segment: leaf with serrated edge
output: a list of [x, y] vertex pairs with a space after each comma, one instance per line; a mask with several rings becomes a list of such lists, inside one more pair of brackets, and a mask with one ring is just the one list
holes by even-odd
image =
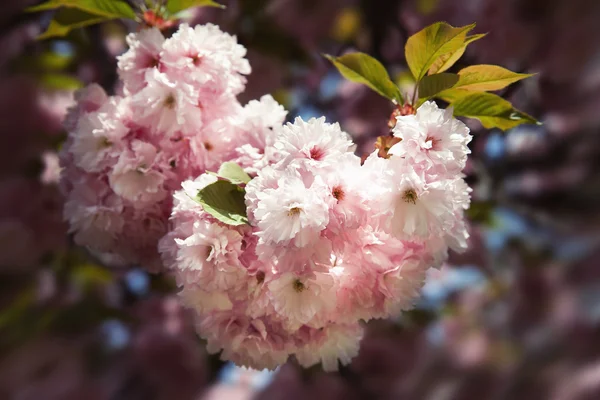
[[212, 0], [168, 0], [166, 5], [167, 11], [171, 14], [175, 14], [190, 8], [201, 7], [212, 7], [225, 8], [225, 6], [216, 2]]
[[458, 75], [450, 73], [441, 73], [423, 77], [419, 84], [419, 89], [418, 91], [420, 99], [433, 97], [433, 96], [442, 91], [452, 87], [457, 83], [459, 79]]
[[205, 211], [218, 220], [226, 224], [235, 226], [247, 224], [248, 222], [244, 197], [244, 190], [238, 186], [230, 182], [219, 180], [207, 186], [198, 192], [197, 200], [202, 206]]
[[525, 113], [514, 108], [511, 103], [492, 93], [481, 92], [477, 92], [463, 97], [452, 103], [455, 116], [463, 116], [480, 120], [483, 126], [488, 129], [497, 128], [504, 130], [510, 129], [522, 124], [540, 124], [534, 118]]
[[374, 58], [364, 53], [357, 52], [344, 55], [340, 57], [335, 57], [328, 55], [324, 55], [327, 59], [331, 61], [345, 78], [351, 81], [364, 84], [382, 96], [399, 103], [403, 101], [399, 88], [393, 83], [384, 66]]
[[465, 68], [458, 72], [459, 77], [459, 81], [453, 88], [473, 91], [493, 91], [500, 90], [517, 81], [533, 76], [535, 74], [530, 74], [516, 73], [502, 67], [494, 65], [474, 65]]
[[423, 77], [437, 59], [445, 54], [453, 52], [460, 49], [464, 44], [467, 33], [475, 27], [475, 24], [456, 28], [444, 22], [439, 22], [431, 25], [411, 36], [408, 40], [405, 47], [405, 56], [410, 69], [417, 81]]
[[428, 72], [429, 76], [430, 75], [443, 72], [447, 70], [453, 66], [462, 56], [466, 50], [467, 46], [473, 42], [482, 38], [486, 36], [486, 34], [475, 34], [467, 37], [462, 47], [457, 50], [453, 52], [447, 53], [439, 57], [432, 65]]
[[122, 18], [135, 19], [136, 17], [135, 13], [131, 7], [124, 1], [120, 0], [52, 0], [37, 6], [31, 7], [26, 9], [27, 12], [33, 12], [44, 11], [63, 7], [76, 9], [95, 15], [110, 19]]

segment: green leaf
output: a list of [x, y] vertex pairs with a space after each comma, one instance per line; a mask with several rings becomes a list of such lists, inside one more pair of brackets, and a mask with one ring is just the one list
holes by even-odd
[[231, 162], [224, 162], [220, 167], [216, 174], [217, 176], [228, 180], [234, 184], [247, 184], [252, 179], [238, 164]]
[[384, 66], [378, 61], [369, 55], [358, 52], [343, 55], [340, 57], [335, 57], [328, 55], [324, 55], [327, 59], [331, 61], [345, 78], [351, 81], [364, 84], [382, 96], [399, 103], [403, 101], [399, 88], [395, 85], [389, 76]]
[[26, 8], [26, 12], [36, 12], [56, 9], [62, 7], [78, 9], [87, 13], [103, 17], [106, 19], [112, 19], [121, 18], [136, 19], [135, 11], [123, 0], [51, 0], [38, 6]]
[[459, 81], [454, 88], [472, 91], [494, 91], [502, 89], [511, 84], [520, 80], [533, 76], [535, 74], [528, 74], [516, 73], [502, 67], [494, 65], [473, 65], [465, 68], [458, 72], [460, 77]]
[[175, 14], [187, 9], [197, 7], [203, 7], [207, 6], [212, 7], [225, 8], [225, 6], [216, 2], [212, 0], [168, 0], [166, 5], [167, 11], [171, 14]]
[[442, 91], [450, 88], [454, 86], [459, 80], [459, 76], [455, 74], [451, 73], [441, 73], [423, 77], [419, 84], [419, 88], [418, 91], [420, 99], [433, 97], [433, 96]]
[[473, 93], [473, 92], [467, 90], [451, 88], [443, 91], [435, 95], [435, 97], [443, 100], [449, 103], [452, 103], [463, 97], [467, 96]]
[[522, 124], [539, 124], [539, 122], [529, 115], [514, 108], [511, 103], [492, 93], [480, 92], [472, 93], [459, 99], [452, 103], [455, 116], [463, 116], [480, 120], [483, 126], [488, 129], [494, 128], [498, 128], [502, 130], [507, 130]]
[[466, 49], [469, 44], [486, 36], [486, 34], [477, 34], [470, 36], [466, 37], [464, 44], [457, 50], [442, 55], [433, 63], [428, 72], [429, 75], [446, 71], [456, 63], [464, 53]]
[[408, 65], [416, 80], [420, 80], [437, 60], [445, 54], [454, 52], [460, 49], [465, 43], [467, 33], [475, 27], [475, 24], [456, 28], [444, 22], [440, 22], [430, 25], [409, 38], [405, 47], [405, 55]]
[[56, 37], [64, 37], [72, 30], [99, 23], [108, 19], [76, 9], [60, 9], [51, 21], [45, 32], [38, 36], [39, 41], [40, 40]]
[[197, 197], [197, 201], [202, 205], [205, 211], [223, 223], [236, 226], [248, 223], [246, 211], [246, 207], [244, 198], [245, 192], [242, 188], [230, 182], [220, 180], [211, 184], [200, 190]]

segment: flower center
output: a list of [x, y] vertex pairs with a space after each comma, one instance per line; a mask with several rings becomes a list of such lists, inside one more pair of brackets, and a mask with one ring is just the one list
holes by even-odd
[[210, 260], [213, 250], [213, 247], [211, 246], [206, 246], [206, 248], [204, 250], [204, 259], [208, 261], [209, 260]]
[[174, 108], [176, 104], [176, 100], [173, 94], [169, 94], [165, 100], [164, 102], [164, 106], [170, 109], [172, 109]]
[[256, 274], [256, 278], [258, 283], [261, 284], [264, 282], [265, 278], [265, 273], [262, 271], [258, 271]]
[[304, 284], [298, 279], [296, 279], [293, 283], [293, 287], [296, 292], [299, 293], [303, 292], [305, 289], [306, 288]]
[[288, 210], [288, 216], [296, 216], [300, 214], [301, 210], [301, 208], [297, 207], [293, 207]]
[[338, 202], [343, 200], [345, 196], [345, 194], [343, 188], [339, 185], [338, 185], [334, 187], [333, 186], [332, 193], [333, 196]]
[[431, 150], [437, 150], [439, 142], [442, 140], [438, 139], [437, 139], [431, 136], [427, 136], [425, 142], [431, 142]]
[[208, 142], [204, 142], [204, 146], [207, 151], [211, 151], [214, 147], [211, 143], [207, 141]]
[[160, 63], [160, 61], [157, 57], [152, 57], [148, 63], [148, 67], [146, 68], [155, 68], [159, 67]]
[[314, 146], [310, 151], [309, 157], [314, 160], [318, 161], [322, 160], [325, 155], [325, 152], [321, 149], [316, 146]]
[[417, 196], [417, 195], [414, 189], [409, 189], [404, 192], [402, 199], [407, 203], [409, 203], [416, 204]]
[[196, 54], [191, 57], [192, 61], [195, 66], [199, 66], [202, 62], [202, 57], [200, 55]]
[[104, 149], [112, 146], [112, 142], [106, 137], [103, 137], [98, 141], [98, 145], [99, 149]]

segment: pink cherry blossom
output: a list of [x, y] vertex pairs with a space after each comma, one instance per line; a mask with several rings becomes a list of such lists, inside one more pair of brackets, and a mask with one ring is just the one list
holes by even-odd
[[140, 91], [147, 85], [146, 76], [147, 72], [160, 68], [161, 64], [161, 56], [165, 39], [161, 32], [155, 28], [142, 30], [140, 33], [132, 33], [127, 36], [127, 43], [130, 47], [128, 51], [118, 58], [118, 67], [119, 75], [125, 86], [125, 89], [128, 94], [134, 94]]
[[[324, 370], [333, 372], [358, 354], [364, 322], [377, 318], [393, 317], [413, 306], [425, 281], [426, 271], [445, 262], [449, 249], [464, 250], [468, 236], [463, 214], [470, 204], [470, 190], [462, 174], [471, 138], [467, 127], [431, 102], [425, 102], [414, 115], [398, 117], [393, 133], [402, 140], [391, 148], [386, 159], [373, 152], [363, 163], [354, 153], [356, 147], [338, 123], [327, 123], [323, 117], [283, 124], [288, 112], [269, 95], [242, 106], [235, 97], [243, 92], [250, 69], [245, 48], [233, 37], [211, 24], [193, 27], [183, 24], [168, 40], [156, 29], [143, 30], [126, 38], [130, 48], [119, 60], [119, 75], [123, 84], [122, 96], [109, 96], [96, 85], [79, 92], [65, 124], [70, 136], [60, 154], [61, 184], [66, 200], [64, 215], [76, 242], [102, 258], [116, 260], [122, 265], [138, 264], [155, 273], [165, 268], [179, 287], [179, 301], [192, 312], [199, 335], [207, 342], [207, 350], [244, 367], [275, 369], [293, 356], [305, 368], [321, 363]], [[214, 176], [224, 162], [237, 163], [252, 179], [237, 184], [244, 197], [247, 221], [239, 217], [233, 225], [226, 223], [233, 212], [225, 203], [208, 205], [197, 194], [212, 184], [224, 185], [228, 178]], [[23, 229], [20, 238], [30, 234]]]

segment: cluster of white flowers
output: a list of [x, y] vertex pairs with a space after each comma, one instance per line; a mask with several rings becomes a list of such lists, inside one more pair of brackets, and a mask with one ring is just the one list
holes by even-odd
[[271, 156], [267, 163], [244, 188], [249, 225], [229, 226], [210, 216], [196, 200], [197, 192], [218, 179], [208, 174], [184, 183], [183, 190], [175, 193], [172, 232], [163, 239], [160, 246], [165, 262], [176, 275], [184, 303], [195, 311], [200, 334], [208, 341], [209, 349], [238, 364], [258, 368], [275, 368], [293, 355], [301, 365], [308, 367], [321, 362], [325, 370], [337, 370], [339, 362], [346, 364], [357, 354], [362, 333], [361, 321], [392, 316], [412, 306], [424, 281], [426, 271], [444, 262], [449, 247], [459, 250], [465, 247], [467, 235], [462, 214], [469, 204], [469, 189], [462, 178], [470, 137], [466, 126], [452, 117], [452, 112], [438, 109], [434, 103], [425, 103], [415, 115], [399, 117], [393, 134], [402, 140], [391, 148], [388, 160], [372, 153], [361, 166], [361, 159], [353, 154], [353, 143], [337, 124], [326, 123], [324, 118], [304, 121], [298, 117], [294, 122], [268, 132], [262, 143], [273, 143], [264, 150]]
[[[250, 70], [243, 46], [211, 24], [192, 28], [184, 24], [171, 38], [165, 39], [157, 29], [144, 30], [127, 38], [131, 49], [119, 59], [119, 71], [123, 85], [121, 95], [108, 97], [100, 87], [92, 86], [78, 95], [78, 104], [66, 120], [70, 135], [61, 155], [63, 189], [68, 199], [64, 211], [76, 241], [95, 251], [156, 270], [164, 265], [176, 276], [182, 302], [195, 312], [199, 334], [207, 340], [210, 352], [222, 351], [222, 358], [255, 368], [274, 368], [293, 356], [305, 368], [320, 362], [326, 370], [334, 370], [357, 354], [362, 333], [361, 321], [388, 317], [412, 306], [424, 281], [426, 269], [442, 264], [449, 248], [464, 249], [467, 236], [463, 214], [469, 203], [469, 190], [461, 172], [465, 165], [470, 137], [467, 127], [430, 101], [422, 105], [415, 115], [398, 117], [393, 133], [400, 141], [389, 150], [389, 158], [381, 158], [376, 151], [363, 162], [355, 155], [352, 140], [335, 124], [326, 123], [324, 118], [285, 124], [286, 111], [268, 95], [243, 107], [235, 99], [244, 88], [245, 76]], [[226, 161], [237, 163], [254, 179], [239, 188], [244, 192], [248, 224], [232, 226], [217, 219], [197, 201], [199, 191], [221, 179], [205, 172], [216, 171]]]

